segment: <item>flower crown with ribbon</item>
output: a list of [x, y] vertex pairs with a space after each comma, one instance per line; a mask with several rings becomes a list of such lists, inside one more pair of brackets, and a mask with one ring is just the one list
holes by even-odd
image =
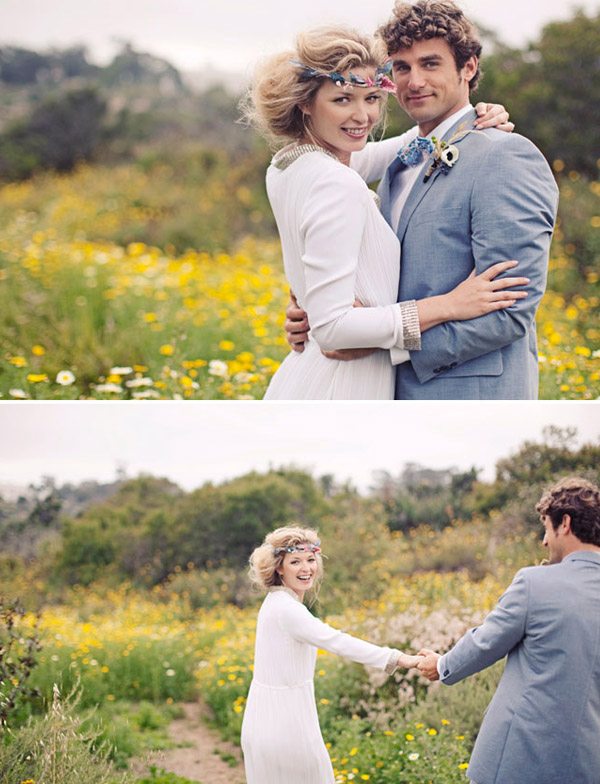
[[290, 61], [291, 64], [301, 69], [300, 77], [301, 81], [309, 80], [315, 78], [326, 78], [331, 80], [335, 85], [344, 89], [350, 89], [355, 87], [380, 89], [386, 92], [395, 92], [396, 88], [394, 83], [389, 77], [392, 66], [390, 62], [383, 66], [376, 69], [374, 78], [369, 77], [365, 78], [356, 75], [351, 72], [346, 77], [338, 72], [326, 72], [306, 65], [297, 61]]
[[308, 542], [279, 547], [274, 547], [274, 556], [283, 553], [306, 552], [321, 553], [320, 540], [317, 540], [317, 543], [312, 543]]

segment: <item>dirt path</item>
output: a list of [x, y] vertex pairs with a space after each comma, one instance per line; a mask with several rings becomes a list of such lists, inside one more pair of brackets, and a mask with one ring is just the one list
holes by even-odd
[[222, 741], [216, 732], [208, 728], [203, 720], [208, 714], [207, 706], [197, 703], [185, 703], [183, 707], [185, 714], [183, 718], [173, 721], [169, 729], [170, 738], [177, 743], [185, 746], [152, 753], [142, 760], [135, 760], [130, 767], [135, 775], [145, 776], [152, 765], [202, 784], [246, 784], [239, 748], [230, 743]]

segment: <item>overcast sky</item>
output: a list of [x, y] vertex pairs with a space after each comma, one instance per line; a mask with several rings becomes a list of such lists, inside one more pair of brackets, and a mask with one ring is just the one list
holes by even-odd
[[600, 437], [600, 406], [594, 402], [530, 402], [432, 403], [315, 403], [311, 404], [238, 402], [78, 403], [0, 403], [0, 482], [25, 486], [48, 473], [62, 482], [89, 479], [111, 481], [121, 465], [131, 477], [143, 472], [170, 478], [188, 490], [210, 480], [219, 482], [255, 469], [261, 471], [294, 463], [319, 475], [332, 472], [339, 481], [350, 479], [362, 490], [369, 488], [374, 470], [383, 469], [397, 475], [407, 461], [436, 468], [483, 469], [482, 479], [493, 479], [495, 461], [514, 452], [525, 440], [539, 440], [545, 425], [574, 426], [579, 430], [579, 442], [597, 442]]
[[[291, 3], [280, 0], [257, 0], [253, 3], [242, 0], [61, 0], [51, 3], [46, 0], [0, 0], [0, 44], [11, 44], [34, 48], [63, 47], [79, 43], [86, 44], [96, 59], [107, 60], [115, 49], [115, 39], [131, 41], [137, 47], [164, 56], [184, 70], [197, 70], [207, 63], [226, 71], [249, 71], [258, 57], [288, 45], [298, 31], [320, 24], [344, 22], [371, 32], [388, 17], [393, 4], [392, 0], [306, 0]], [[575, 3], [551, 0], [462, 0], [461, 5], [474, 20], [497, 33], [506, 43], [521, 46], [536, 38], [545, 23], [570, 17], [575, 6], [583, 7], [588, 13], [596, 13], [600, 8], [599, 0], [579, 0]]]

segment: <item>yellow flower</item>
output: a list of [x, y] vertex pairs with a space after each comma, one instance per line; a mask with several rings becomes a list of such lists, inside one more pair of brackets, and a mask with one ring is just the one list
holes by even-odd
[[467, 763], [462, 763], [458, 765], [458, 768], [461, 770], [466, 770], [469, 766], [469, 764]]
[[27, 380], [31, 383], [39, 383], [48, 381], [48, 376], [45, 374], [37, 374], [31, 373], [27, 375]]
[[27, 362], [25, 358], [21, 356], [14, 356], [9, 359], [10, 364], [18, 368], [22, 368], [27, 366]]
[[434, 736], [438, 734], [436, 729], [432, 728], [431, 727], [428, 731], [428, 733], [430, 736]]
[[235, 347], [235, 345], [232, 341], [228, 340], [221, 340], [219, 344], [219, 349], [223, 350], [224, 351], [232, 351]]
[[324, 698], [323, 697], [320, 701], [320, 704], [325, 705], [331, 704], [330, 703], [330, 701], [328, 699]]
[[165, 344], [160, 347], [159, 352], [161, 355], [166, 356], [171, 356], [173, 355], [175, 350], [172, 344]]
[[415, 739], [413, 735], [409, 733], [406, 733], [405, 736], [406, 740], [409, 741], [414, 741], [414, 739]]
[[36, 356], [43, 356], [46, 352], [45, 348], [39, 344], [35, 344], [31, 349], [32, 353]]
[[349, 755], [350, 756], [354, 756], [358, 753], [359, 749], [356, 747], [354, 747], [350, 750]]

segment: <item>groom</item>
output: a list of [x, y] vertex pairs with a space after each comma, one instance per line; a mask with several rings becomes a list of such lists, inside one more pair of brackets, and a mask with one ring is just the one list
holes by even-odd
[[597, 784], [600, 780], [600, 488], [584, 480], [571, 477], [556, 484], [542, 497], [536, 508], [546, 529], [543, 542], [549, 553], [550, 565], [522, 569], [482, 625], [466, 633], [449, 652], [441, 656], [429, 650], [419, 651], [425, 657], [417, 666], [429, 678], [451, 685], [507, 656], [505, 670], [479, 730], [467, 774], [475, 784]]
[[[378, 31], [392, 62], [397, 101], [418, 125], [421, 137], [443, 140], [453, 147], [454, 162], [448, 160], [446, 151], [436, 163], [442, 148], [423, 158], [409, 154], [416, 165], [408, 165], [397, 158], [388, 169], [380, 185], [382, 212], [402, 242], [399, 301], [424, 298], [448, 292], [474, 271], [481, 272], [497, 261], [515, 259], [520, 263], [514, 273], [529, 278], [528, 297], [507, 308], [472, 320], [442, 324], [423, 333], [421, 351], [411, 351], [410, 361], [397, 365], [396, 399], [538, 399], [538, 374], [535, 314], [545, 289], [549, 249], [557, 207], [557, 188], [546, 161], [534, 145], [522, 136], [492, 130], [472, 131], [476, 116], [468, 97], [478, 84], [481, 47], [472, 25], [457, 6], [448, 0], [420, 0], [413, 4], [397, 2], [392, 19]], [[289, 308], [286, 329], [293, 348], [302, 329], [290, 321], [305, 314]], [[337, 358], [353, 359], [352, 353]]]

